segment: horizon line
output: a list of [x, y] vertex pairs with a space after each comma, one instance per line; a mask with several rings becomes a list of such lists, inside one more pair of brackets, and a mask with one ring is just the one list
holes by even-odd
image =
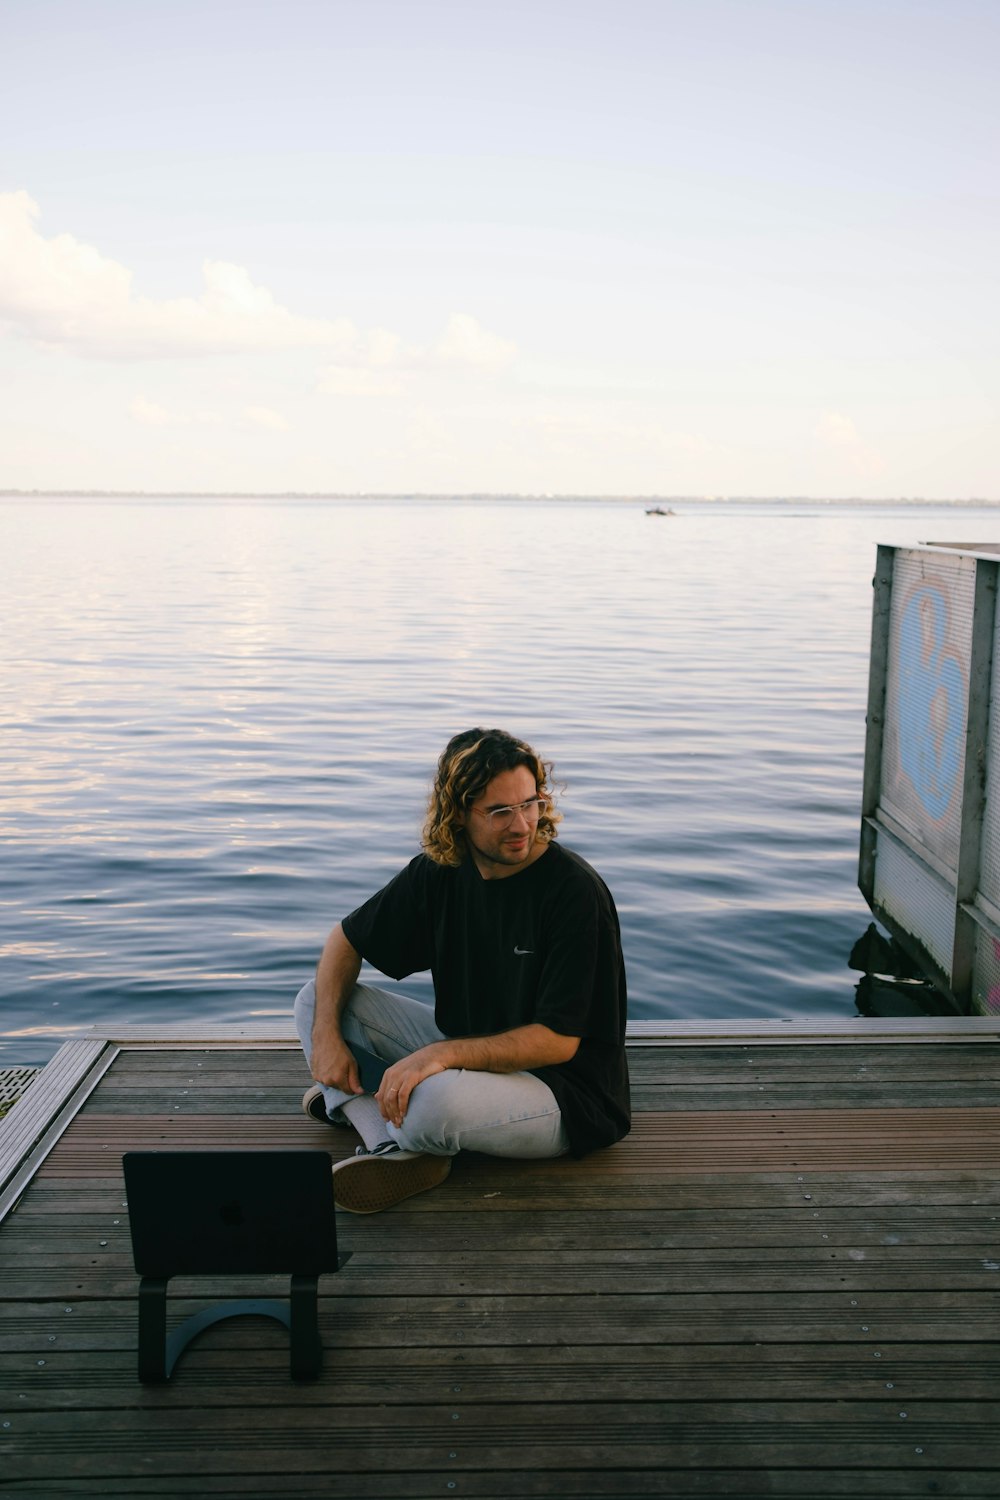
[[466, 491], [443, 492], [433, 491], [277, 491], [253, 492], [230, 490], [203, 491], [122, 489], [0, 488], [0, 498], [108, 499], [291, 500], [431, 501], [451, 501], [458, 500], [491, 501], [497, 500], [566, 502], [577, 501], [697, 505], [732, 504], [890, 505], [991, 507], [1000, 505], [1000, 499], [974, 496], [943, 498], [920, 496], [879, 497], [856, 495], [829, 497], [802, 495], [684, 495], [563, 492]]

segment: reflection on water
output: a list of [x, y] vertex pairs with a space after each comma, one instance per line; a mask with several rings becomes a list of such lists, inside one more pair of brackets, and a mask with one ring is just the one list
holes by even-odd
[[[855, 885], [874, 546], [940, 534], [942, 519], [923, 511], [717, 507], [647, 518], [641, 503], [76, 503], [0, 502], [5, 664], [1, 685], [3, 803], [0, 812], [1, 1063], [46, 1058], [59, 1038], [96, 1020], [228, 1019], [285, 1012], [332, 922], [382, 883], [415, 851], [432, 767], [447, 737], [472, 723], [504, 725], [534, 741], [564, 782], [562, 837], [599, 867], [620, 905], [634, 1018], [853, 1014], [856, 994], [847, 955], [869, 916]], [[947, 512], [947, 530], [984, 540], [997, 534], [995, 513]], [[427, 979], [406, 986], [427, 998]]]
[[926, 979], [921, 968], [892, 936], [882, 932], [872, 921], [852, 948], [848, 960], [849, 966], [863, 975], [856, 988], [855, 1000], [858, 1012], [863, 1016], [881, 1017], [953, 1015], [960, 1012], [958, 1007]]

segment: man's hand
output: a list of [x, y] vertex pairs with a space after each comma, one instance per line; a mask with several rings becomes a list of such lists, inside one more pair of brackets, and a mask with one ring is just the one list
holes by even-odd
[[406, 1114], [410, 1097], [417, 1085], [429, 1076], [445, 1071], [447, 1065], [442, 1056], [448, 1044], [435, 1042], [428, 1045], [388, 1067], [384, 1073], [378, 1092], [374, 1095], [384, 1119], [397, 1126], [401, 1125]]
[[321, 1035], [317, 1037], [314, 1030], [310, 1067], [313, 1078], [319, 1083], [336, 1088], [346, 1093], [360, 1094], [364, 1092], [360, 1079], [358, 1067], [354, 1055], [340, 1036]]
[[580, 1044], [580, 1038], [557, 1033], [541, 1023], [531, 1023], [507, 1032], [482, 1037], [445, 1039], [428, 1045], [387, 1068], [375, 1097], [384, 1119], [398, 1126], [402, 1124], [412, 1092], [425, 1078], [452, 1068], [474, 1071], [505, 1073], [568, 1062], [576, 1053]]

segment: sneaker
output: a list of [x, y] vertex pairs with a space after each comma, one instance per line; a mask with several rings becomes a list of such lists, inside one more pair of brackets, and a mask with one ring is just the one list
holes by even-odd
[[317, 1122], [340, 1128], [350, 1128], [346, 1121], [332, 1118], [327, 1113], [322, 1086], [314, 1083], [304, 1094], [301, 1101], [303, 1110], [306, 1115]]
[[354, 1214], [375, 1213], [391, 1207], [409, 1197], [440, 1185], [451, 1171], [452, 1158], [404, 1151], [395, 1142], [386, 1141], [369, 1151], [360, 1146], [354, 1156], [333, 1165], [335, 1203], [339, 1207]]

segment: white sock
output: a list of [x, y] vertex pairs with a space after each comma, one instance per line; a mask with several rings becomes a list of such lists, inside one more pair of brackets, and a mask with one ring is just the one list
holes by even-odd
[[354, 1097], [338, 1106], [351, 1125], [361, 1137], [366, 1148], [371, 1151], [378, 1145], [391, 1140], [387, 1128], [387, 1122], [383, 1119], [378, 1104], [372, 1095], [366, 1094]]

